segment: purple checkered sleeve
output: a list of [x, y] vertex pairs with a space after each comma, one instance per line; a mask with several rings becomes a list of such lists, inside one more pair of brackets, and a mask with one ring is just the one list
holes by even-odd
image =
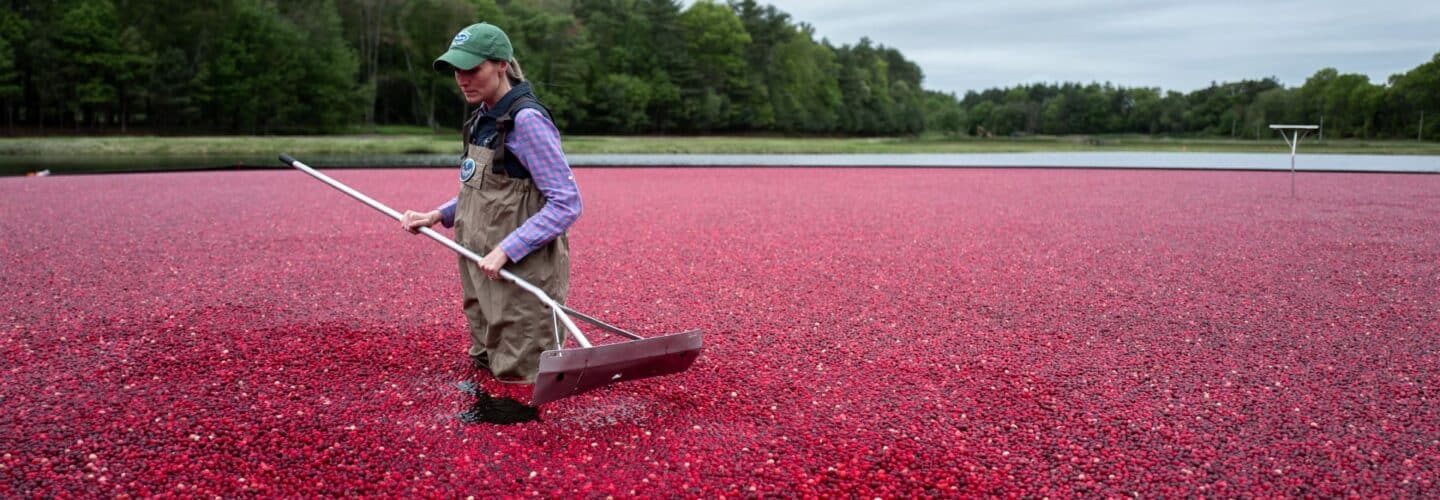
[[[582, 201], [572, 172], [562, 150], [559, 132], [551, 122], [535, 109], [523, 109], [515, 115], [514, 129], [506, 137], [506, 144], [510, 152], [518, 157], [531, 174], [532, 181], [545, 197], [546, 202], [542, 209], [504, 239], [499, 245], [512, 261], [518, 261], [565, 232], [578, 218], [582, 210]], [[445, 227], [453, 227], [458, 197], [439, 206]]]
[[436, 209], [441, 213], [442, 218], [441, 222], [444, 227], [449, 228], [453, 228], [458, 202], [458, 196], [457, 196], [444, 203]]
[[546, 203], [541, 209], [499, 244], [511, 261], [519, 261], [533, 251], [547, 244], [566, 231], [578, 218], [582, 211], [581, 197], [571, 169], [562, 149], [560, 134], [554, 124], [536, 109], [523, 109], [515, 115], [515, 127], [507, 137], [506, 143], [510, 151], [517, 156], [530, 172], [534, 184], [546, 198]]

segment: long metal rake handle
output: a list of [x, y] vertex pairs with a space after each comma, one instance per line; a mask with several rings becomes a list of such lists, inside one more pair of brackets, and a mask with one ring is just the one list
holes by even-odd
[[[279, 159], [288, 165], [298, 169], [342, 192], [398, 221], [403, 221], [403, 214], [364, 194], [316, 170], [286, 154], [280, 154]], [[552, 310], [581, 347], [588, 348], [593, 346], [565, 312], [571, 310], [553, 300], [543, 290], [502, 268], [499, 272], [501, 276], [533, 294]], [[420, 227], [419, 232], [425, 235], [478, 264], [482, 262], [482, 257], [454, 241], [427, 227]]]

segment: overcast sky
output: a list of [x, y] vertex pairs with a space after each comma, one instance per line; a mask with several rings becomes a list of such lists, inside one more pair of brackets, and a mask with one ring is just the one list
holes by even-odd
[[900, 51], [923, 68], [926, 88], [957, 93], [1036, 82], [1110, 82], [1126, 86], [1154, 86], [1186, 92], [1208, 86], [1211, 81], [1224, 82], [1275, 76], [1286, 86], [1298, 86], [1318, 69], [1331, 66], [1343, 73], [1363, 73], [1378, 83], [1425, 62], [1440, 50], [1440, 0], [1266, 0], [1244, 1], [1218, 0], [1173, 1], [1159, 0], [995, 0], [979, 2], [916, 0], [759, 0], [791, 15], [792, 21], [809, 23], [835, 46], [854, 44], [863, 36]]

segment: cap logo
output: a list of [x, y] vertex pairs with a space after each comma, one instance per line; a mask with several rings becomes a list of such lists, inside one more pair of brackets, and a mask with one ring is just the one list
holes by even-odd
[[452, 46], [459, 45], [465, 42], [470, 38], [470, 34], [462, 31], [455, 36], [452, 42]]

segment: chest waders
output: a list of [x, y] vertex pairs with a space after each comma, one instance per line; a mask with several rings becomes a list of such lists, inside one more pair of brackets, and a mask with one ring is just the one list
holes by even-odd
[[[497, 380], [516, 383], [533, 383], [539, 368], [540, 354], [545, 351], [558, 349], [564, 343], [564, 332], [556, 330], [549, 307], [532, 294], [512, 284], [487, 278], [477, 264], [460, 255], [458, 259], [463, 291], [463, 309], [467, 319], [471, 341], [468, 354], [488, 360], [488, 367]], [[461, 171], [461, 184], [454, 222], [456, 239], [460, 244], [482, 256], [493, 250], [509, 235], [544, 207], [546, 199], [530, 178], [511, 177], [504, 167], [506, 153], [505, 140], [514, 119], [514, 106], [497, 120], [493, 134], [484, 134], [483, 145], [472, 144], [471, 132], [484, 117], [478, 113], [467, 123], [464, 158]], [[569, 289], [569, 266], [568, 237], [562, 233], [552, 241], [506, 267], [509, 271], [540, 288], [557, 303], [563, 304]]]
[[[702, 331], [698, 330], [646, 338], [575, 311], [554, 299], [544, 290], [518, 275], [535, 254], [500, 270], [500, 276], [510, 284], [489, 280], [479, 273], [463, 278], [466, 287], [476, 285], [475, 301], [482, 315], [488, 313], [483, 286], [500, 287], [508, 286], [529, 293], [551, 325], [546, 331], [554, 341], [554, 348], [540, 353], [538, 371], [535, 375], [531, 404], [537, 405], [579, 394], [615, 383], [682, 372], [694, 363], [703, 347]], [[483, 202], [489, 192], [499, 196], [530, 196], [529, 200], [515, 206], [481, 213], [495, 215], [502, 223], [471, 220], [466, 236], [497, 244], [506, 233], [491, 230], [507, 220], [518, 220], [519, 208], [540, 198], [539, 194], [530, 183], [515, 183], [516, 179], [483, 180], [495, 176], [484, 176], [474, 196]], [[404, 220], [401, 213], [317, 171], [287, 155], [281, 154], [281, 161], [356, 199], [396, 220]], [[572, 320], [572, 316], [628, 340], [604, 345], [592, 345]], [[421, 227], [418, 232], [440, 243], [476, 265], [484, 259], [481, 255], [427, 227]], [[498, 339], [500, 350], [506, 349], [509, 333], [500, 331]], [[561, 340], [567, 334], [580, 347], [565, 349]], [[518, 300], [509, 300], [503, 307], [530, 307]], [[462, 262], [462, 277], [477, 266]], [[499, 323], [510, 317], [509, 311], [499, 311]], [[493, 316], [484, 316], [485, 325], [489, 326]], [[462, 209], [457, 207], [457, 233], [460, 228], [458, 219]], [[489, 246], [475, 246], [474, 250], [489, 250]], [[492, 154], [482, 148], [477, 155]], [[467, 146], [467, 159], [474, 158]], [[483, 335], [492, 335], [492, 330], [483, 330]], [[489, 342], [492, 337], [481, 337], [482, 342]], [[568, 263], [565, 278], [568, 285]], [[467, 291], [467, 304], [471, 294]]]

